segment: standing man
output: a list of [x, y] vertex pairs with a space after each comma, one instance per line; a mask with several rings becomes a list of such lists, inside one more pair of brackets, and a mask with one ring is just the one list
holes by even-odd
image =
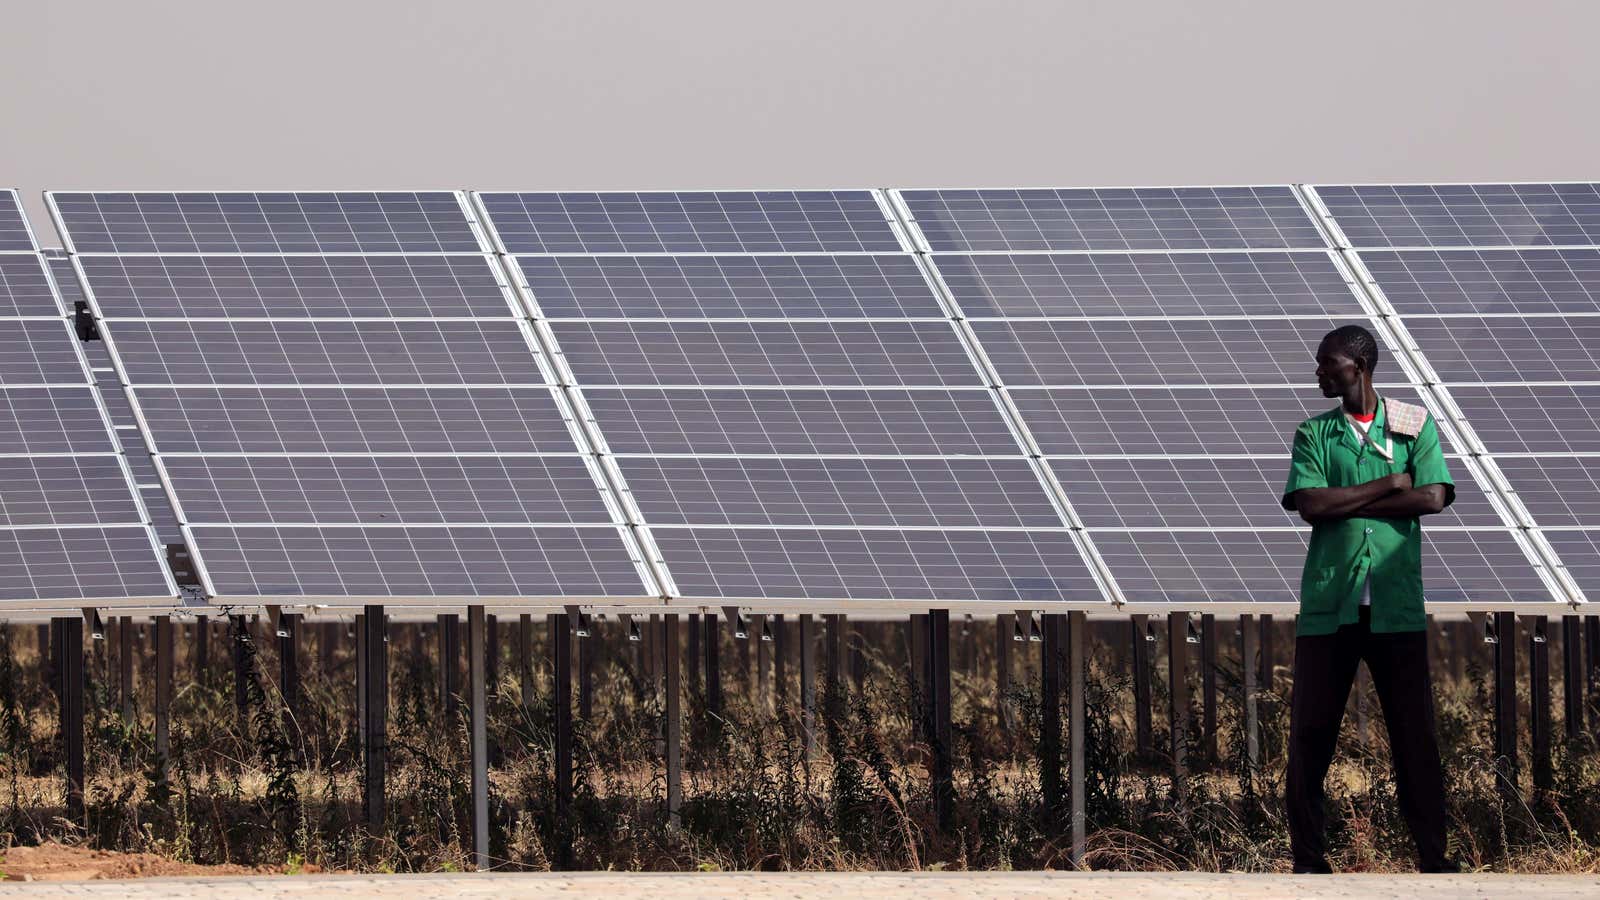
[[1444, 784], [1436, 735], [1423, 597], [1420, 516], [1440, 512], [1454, 500], [1454, 487], [1442, 452], [1436, 426], [1425, 408], [1379, 397], [1372, 386], [1379, 348], [1371, 331], [1351, 324], [1334, 330], [1323, 338], [1316, 355], [1316, 377], [1324, 396], [1338, 399], [1341, 406], [1300, 423], [1294, 437], [1290, 471], [1281, 503], [1313, 526], [1301, 582], [1293, 681], [1286, 801], [1295, 873], [1330, 873], [1325, 853], [1324, 783], [1358, 664], [1365, 660], [1380, 701], [1392, 751], [1399, 802], [1417, 847], [1421, 872], [1458, 872], [1446, 852]]

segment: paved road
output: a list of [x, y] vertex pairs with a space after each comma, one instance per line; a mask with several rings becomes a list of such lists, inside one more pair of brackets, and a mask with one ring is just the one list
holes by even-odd
[[976, 896], [993, 897], [1112, 898], [1181, 896], [1187, 900], [1250, 900], [1273, 897], [1344, 898], [1367, 897], [1419, 900], [1461, 897], [1530, 900], [1600, 897], [1600, 875], [1574, 876], [1496, 875], [1349, 875], [1327, 876], [1229, 875], [1193, 873], [717, 873], [713, 874], [599, 873], [451, 875], [213, 877], [0, 885], [0, 897], [125, 898], [175, 897], [208, 900], [219, 898], [396, 897], [524, 898], [583, 897], [611, 900], [628, 895], [667, 900], [699, 898], [803, 897], [938, 898]]

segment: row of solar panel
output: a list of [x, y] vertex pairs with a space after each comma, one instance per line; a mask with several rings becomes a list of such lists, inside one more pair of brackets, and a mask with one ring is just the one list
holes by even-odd
[[[614, 340], [614, 336], [621, 335], [625, 338], [630, 335], [635, 336], [635, 342], [641, 345], [637, 347], [640, 352], [640, 357], [643, 357], [643, 352], [647, 351], [652, 353], [658, 351], [658, 346], [655, 344], [647, 344], [642, 341], [637, 341], [637, 331], [603, 331], [595, 338], [594, 343], [597, 344], [597, 356], [594, 357], [601, 362], [610, 359], [610, 355], [606, 350], [606, 344], [607, 344]], [[717, 348], [723, 348], [723, 346], [735, 346], [739, 349], [745, 349], [750, 347], [749, 338], [747, 338], [740, 333], [735, 333], [739, 336], [739, 340], [729, 341], [726, 344], [719, 340], [713, 342]], [[1309, 258], [1320, 259], [1327, 272], [1331, 271], [1335, 272], [1325, 255], [1321, 255], [1318, 252], [1318, 255], [1306, 255], [1311, 257]], [[1111, 272], [1116, 270], [1109, 267], [1114, 267], [1117, 263], [1117, 259], [1107, 258], [1100, 262], [1098, 258], [1094, 263], [1099, 264], [1103, 263]], [[1150, 269], [1150, 267], [1146, 267], [1146, 272], [1141, 272], [1141, 279], [1145, 279], [1151, 275], [1155, 275], [1155, 283], [1158, 283], [1158, 277], [1160, 277], [1160, 272], [1155, 272], [1154, 269]], [[1214, 263], [1213, 266], [1220, 267], [1227, 267], [1231, 266], [1235, 269], [1242, 269], [1242, 266], [1238, 266], [1228, 259], [1222, 259], [1221, 266], [1217, 266]], [[1181, 269], [1182, 265], [1182, 258], [1170, 258], [1174, 260], [1167, 265], [1176, 269]], [[1133, 336], [1134, 341], [1138, 341], [1139, 348], [1144, 349], [1144, 341], [1141, 340], [1141, 335], [1135, 332]], [[756, 355], [764, 358], [762, 359], [771, 359], [770, 354], [766, 353], [766, 348], [759, 348], [763, 351]], [[1031, 359], [1029, 352], [1026, 352], [1026, 347], [1022, 353], [1017, 355], [1023, 359]], [[747, 285], [755, 282], [739, 282], [739, 290], [747, 290]], [[661, 392], [662, 396], [671, 396], [676, 392]], [[1013, 441], [1010, 448], [1010, 452], [1016, 452], [1016, 446]], [[1349, 291], [1344, 290], [1344, 298], [1349, 302]], [[1240, 291], [1237, 296], [1248, 296], [1248, 291]], [[1282, 442], [1282, 436], [1274, 436], [1274, 440], [1278, 442]], [[86, 258], [86, 263], [96, 263], [93, 258]], [[699, 392], [699, 394], [705, 394], [709, 396], [715, 392], [705, 391], [703, 392]], [[734, 378], [742, 378], [742, 373], [734, 373]], [[890, 259], [895, 259], [900, 263], [906, 263], [905, 259], [887, 258]], [[758, 394], [762, 394], [762, 392], [755, 392], [753, 391], [748, 393], [758, 397]], [[578, 263], [573, 263], [573, 267], [577, 267], [581, 266], [582, 261], [578, 261]], [[1014, 269], [1021, 269], [1020, 264], [1013, 263]], [[1253, 267], [1261, 267], [1263, 263], [1253, 263]], [[1207, 296], [1203, 292], [1205, 289], [1205, 285], [1202, 285], [1202, 292], [1199, 296]], [[858, 297], [860, 293], [853, 293], [853, 299]], [[618, 394], [630, 394], [626, 391], [619, 391]], [[1116, 285], [1124, 290], [1126, 290], [1125, 285]], [[811, 291], [815, 297], [820, 291]], [[826, 307], [822, 307], [822, 304], [818, 304], [819, 309], [826, 309]], [[941, 258], [941, 268], [946, 258]], [[563, 339], [562, 344], [563, 348], [565, 348], [566, 341]], [[525, 270], [528, 266], [528, 261], [523, 261], [525, 264]], [[1194, 269], [1194, 267], [1190, 267], [1190, 271], [1198, 271], [1198, 269]], [[988, 258], [973, 258], [982, 261]], [[718, 268], [722, 262], [718, 258]], [[790, 266], [794, 266], [794, 261], [790, 261]], [[1066, 344], [1061, 344], [1061, 340], [1057, 342], [1062, 346], [1066, 346]], [[974, 266], [978, 266], [983, 263], [974, 263]], [[550, 291], [546, 289], [545, 294], [549, 295]], [[1048, 348], [1048, 341], [1046, 341], [1045, 347]], [[917, 396], [917, 394], [909, 394], [909, 396]], [[1058, 275], [1061, 270], [1058, 265]], [[1245, 256], [1246, 259], [1249, 257], [1245, 255], [1237, 255], [1240, 256]], [[741, 390], [741, 394], [745, 394], [747, 393]], [[1326, 326], [1326, 321], [1323, 325], [1324, 329]], [[1064, 283], [1067, 279], [1061, 279]], [[1104, 411], [1100, 414], [1104, 417]], [[756, 424], [762, 424], [759, 420]], [[1002, 428], [1006, 425], [1002, 422]], [[838, 296], [836, 292], [833, 296]], [[730, 369], [734, 366], [730, 364]], [[1242, 304], [1242, 307], [1248, 308]], [[693, 370], [692, 366], [689, 370]], [[262, 392], [262, 394], [266, 394], [266, 392]], [[1058, 351], [1053, 352], [1059, 352], [1059, 348]]]
[[[887, 205], [899, 202], [923, 249], [933, 252], [1323, 248], [1326, 241], [1293, 188], [1268, 187], [990, 190], [824, 191], [603, 193], [483, 193], [481, 206], [495, 222], [499, 249], [509, 253], [872, 253], [904, 249]], [[452, 192], [316, 193], [57, 193], [49, 195], [76, 253], [391, 253], [477, 252], [482, 246], [470, 209]], [[1310, 186], [1305, 193], [1339, 245], [1358, 248], [1600, 245], [1600, 190], [1593, 184]], [[0, 250], [31, 250], [27, 229], [14, 203], [0, 208]]]

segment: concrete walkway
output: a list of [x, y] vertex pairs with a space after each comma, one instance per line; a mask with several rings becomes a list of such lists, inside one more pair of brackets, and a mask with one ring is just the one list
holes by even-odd
[[0, 883], [0, 897], [127, 898], [175, 897], [208, 900], [216, 898], [408, 897], [517, 898], [583, 897], [610, 900], [626, 896], [690, 900], [694, 898], [808, 897], [867, 898], [1040, 897], [1120, 898], [1181, 896], [1186, 900], [1250, 900], [1281, 897], [1346, 898], [1366, 897], [1418, 900], [1461, 897], [1530, 900], [1600, 897], [1600, 875], [1570, 876], [1488, 874], [1439, 876], [1389, 875], [1284, 876], [1187, 873], [716, 873], [708, 874], [596, 873], [453, 875], [210, 877], [64, 883]]

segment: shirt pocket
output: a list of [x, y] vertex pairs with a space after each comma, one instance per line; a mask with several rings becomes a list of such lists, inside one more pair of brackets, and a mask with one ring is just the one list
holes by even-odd
[[1338, 606], [1338, 597], [1334, 589], [1339, 570], [1339, 566], [1327, 566], [1323, 567], [1309, 567], [1304, 570], [1301, 583], [1302, 613], [1318, 613], [1335, 611]]

